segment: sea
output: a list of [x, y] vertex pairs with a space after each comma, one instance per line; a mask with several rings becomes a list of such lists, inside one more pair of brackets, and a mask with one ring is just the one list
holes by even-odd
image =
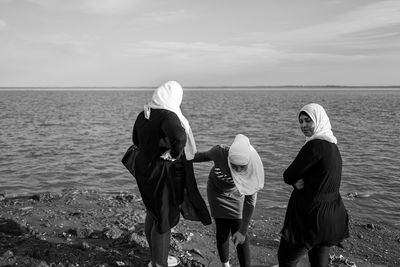
[[[292, 187], [283, 182], [282, 174], [304, 144], [305, 138], [300, 130], [297, 118], [299, 109], [307, 103], [319, 103], [326, 109], [342, 155], [343, 163], [341, 194], [350, 217], [361, 219], [369, 223], [387, 224], [400, 228], [400, 89], [396, 88], [278, 87], [232, 88], [228, 87], [214, 88], [201, 87], [185, 89], [181, 109], [191, 125], [199, 151], [205, 151], [217, 144], [231, 144], [235, 135], [240, 133], [246, 135], [261, 157], [265, 168], [265, 187], [259, 192], [254, 219], [284, 215]], [[121, 163], [121, 158], [132, 142], [131, 135], [135, 118], [152, 96], [153, 88], [4, 88], [0, 90], [0, 193], [9, 197], [36, 194], [44, 192], [60, 192], [68, 187], [86, 190], [98, 190], [108, 194], [119, 194], [123, 191], [138, 194], [136, 181]], [[206, 182], [212, 163], [195, 163], [195, 173], [199, 188], [206, 200]]]

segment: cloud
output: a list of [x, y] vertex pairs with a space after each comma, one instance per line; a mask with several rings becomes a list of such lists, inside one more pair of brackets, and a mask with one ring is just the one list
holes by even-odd
[[36, 46], [40, 46], [44, 47], [52, 53], [59, 55], [75, 57], [82, 57], [84, 58], [97, 56], [102, 54], [100, 51], [102, 46], [99, 46], [98, 37], [86, 34], [61, 34], [52, 34], [39, 36], [41, 37], [34, 41]]
[[394, 25], [400, 25], [400, 1], [384, 1], [382, 2], [374, 3], [363, 7], [359, 9], [344, 15], [338, 19], [342, 22], [342, 26], [347, 26], [342, 29], [341, 33], [347, 33], [365, 31], [381, 28], [390, 27]]
[[190, 19], [190, 16], [185, 10], [181, 9], [175, 9], [177, 10], [167, 11], [155, 11], [147, 13], [142, 14], [136, 18], [134, 19], [138, 22], [143, 23], [161, 23], [177, 21], [183, 21], [186, 19]]
[[[37, 35], [35, 38], [17, 37], [8, 40], [9, 45], [5, 46], [6, 45], [0, 46], [3, 56], [11, 56], [15, 59], [32, 58], [45, 58], [49, 59], [54, 58], [62, 58], [64, 59], [69, 58], [73, 59], [78, 58], [86, 58], [95, 57], [102, 54], [96, 50], [95, 51], [96, 38], [92, 36], [88, 35], [57, 34], [56, 34], [49, 34], [45, 35]], [[8, 49], [5, 54], [4, 49]]]
[[7, 25], [7, 23], [5, 21], [1, 20], [0, 21], [0, 30], [4, 29]]
[[253, 32], [228, 40], [232, 43], [267, 43], [279, 49], [288, 61], [323, 60], [327, 62], [347, 61], [362, 61], [368, 58], [372, 58], [381, 56], [388, 51], [400, 52], [398, 44], [400, 41], [400, 1], [381, 1], [381, 2], [365, 5], [357, 8], [344, 14], [343, 13], [331, 18], [331, 20], [309, 26], [291, 30], [278, 32]]
[[92, 14], [105, 15], [110, 15], [122, 13], [126, 12], [141, 2], [143, 0], [67, 0], [69, 1], [61, 0], [25, 0], [27, 1], [46, 8], [53, 9], [70, 10], [74, 11], [77, 10], [83, 12]]
[[192, 66], [198, 64], [209, 64], [215, 66], [231, 68], [242, 67], [247, 64], [252, 64], [266, 59], [271, 63], [276, 63], [284, 56], [281, 52], [267, 45], [232, 45], [212, 43], [198, 42], [187, 43], [183, 42], [167, 42], [145, 41], [140, 43], [124, 44], [123, 49], [127, 56], [139, 58], [154, 58], [158, 60], [171, 60], [178, 62], [178, 64]]
[[335, 20], [288, 33], [294, 35], [295, 39], [302, 40], [306, 39], [320, 41], [318, 40], [325, 41], [339, 39], [343, 37], [349, 37], [353, 36], [353, 39], [357, 39], [360, 33], [363, 33], [364, 39], [367, 35], [372, 39], [376, 38], [375, 34], [379, 28], [379, 33], [387, 29], [391, 31], [395, 30], [398, 34], [400, 27], [400, 1], [384, 1], [382, 2], [374, 3], [360, 8], [342, 15], [337, 16]]
[[84, 0], [86, 1], [82, 1], [82, 7], [85, 11], [89, 13], [100, 14], [108, 15], [121, 13], [125, 12], [136, 5], [142, 1], [139, 0]]

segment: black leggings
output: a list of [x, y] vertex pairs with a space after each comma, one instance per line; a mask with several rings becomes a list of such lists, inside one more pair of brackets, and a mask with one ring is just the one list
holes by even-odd
[[[229, 237], [239, 230], [241, 223], [241, 219], [225, 219], [215, 218], [216, 226], [216, 235], [217, 247], [220, 259], [224, 263], [229, 261]], [[237, 245], [236, 249], [238, 256], [239, 262], [241, 267], [250, 267], [250, 252], [248, 238], [246, 235], [245, 243]]]
[[326, 246], [316, 246], [308, 250], [302, 245], [292, 244], [288, 242], [281, 238], [280, 245], [278, 251], [278, 255], [279, 267], [292, 267], [296, 266], [304, 254], [308, 253], [309, 262], [311, 267], [327, 267], [329, 260], [329, 255], [330, 247]]

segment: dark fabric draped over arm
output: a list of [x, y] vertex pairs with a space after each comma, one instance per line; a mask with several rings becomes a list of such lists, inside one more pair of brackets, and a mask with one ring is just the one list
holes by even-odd
[[136, 126], [136, 122], [133, 127], [132, 135], [132, 139], [133, 145], [134, 143], [137, 147], [139, 145], [137, 133]]

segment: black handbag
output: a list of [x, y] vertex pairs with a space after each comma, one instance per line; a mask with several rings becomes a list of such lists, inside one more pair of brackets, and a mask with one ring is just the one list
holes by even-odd
[[134, 144], [128, 148], [121, 161], [123, 164], [134, 177], [135, 177], [135, 162], [136, 158], [139, 153], [139, 148]]

